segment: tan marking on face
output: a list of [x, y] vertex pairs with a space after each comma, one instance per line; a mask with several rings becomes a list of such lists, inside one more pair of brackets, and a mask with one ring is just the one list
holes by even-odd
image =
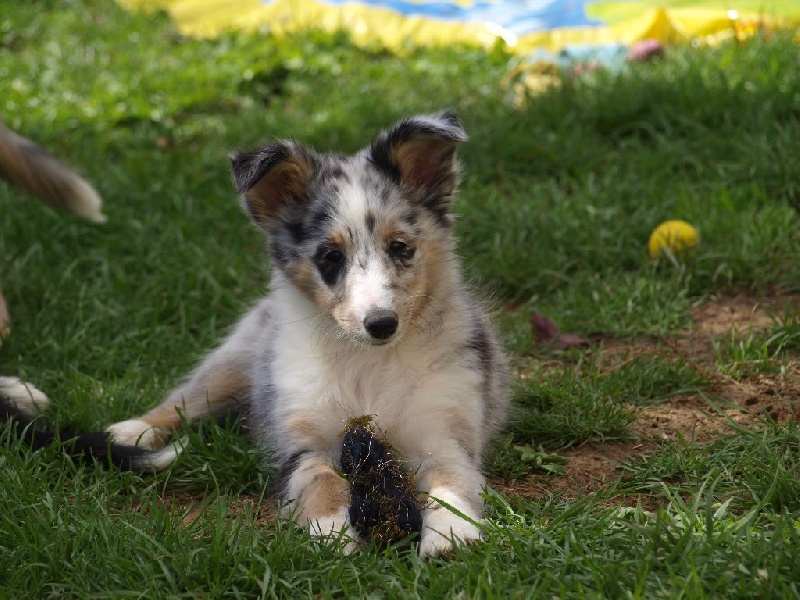
[[351, 237], [345, 229], [341, 228], [336, 228], [331, 233], [329, 241], [347, 255], [352, 242]]
[[346, 298], [345, 300], [335, 305], [331, 311], [331, 314], [340, 328], [344, 331], [354, 335], [360, 335], [361, 331], [359, 322], [350, 311]]
[[312, 294], [312, 299], [317, 306], [323, 311], [330, 312], [336, 303], [336, 295], [326, 286], [315, 285], [311, 290]]
[[310, 295], [313, 288], [313, 266], [309, 260], [303, 258], [292, 262], [287, 269], [287, 274], [297, 288], [305, 292]]
[[379, 248], [385, 248], [392, 239], [403, 239], [402, 235], [398, 231], [396, 227], [391, 222], [383, 222], [378, 229]]
[[409, 294], [412, 299], [411, 320], [422, 314], [429, 304], [431, 299], [431, 294], [436, 285], [435, 275], [440, 272], [440, 266], [446, 259], [446, 252], [440, 243], [422, 239], [417, 246], [417, 252], [424, 259], [418, 262], [416, 277], [409, 287]]
[[382, 223], [378, 229], [378, 236], [380, 249], [385, 250], [391, 240], [396, 240], [402, 241], [410, 245], [414, 245], [414, 236], [402, 227], [398, 227], [397, 221], [387, 221]]
[[316, 266], [309, 259], [303, 258], [293, 262], [288, 268], [287, 273], [293, 284], [310, 300], [323, 312], [331, 314], [335, 307], [337, 301], [335, 295], [328, 286], [323, 283], [318, 275]]
[[301, 513], [301, 519], [310, 522], [336, 515], [348, 507], [350, 502], [349, 483], [328, 465], [318, 464], [311, 467], [312, 473], [306, 474], [311, 477], [311, 481], [302, 492], [298, 502]]

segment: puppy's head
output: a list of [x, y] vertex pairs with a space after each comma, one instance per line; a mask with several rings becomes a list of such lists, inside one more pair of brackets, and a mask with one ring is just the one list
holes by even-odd
[[370, 146], [353, 156], [317, 153], [291, 141], [280, 141], [252, 151], [236, 153], [231, 159], [234, 178], [248, 215], [269, 237], [273, 265], [329, 315], [341, 332], [365, 343], [380, 345], [400, 339], [428, 305], [452, 251], [452, 204], [458, 181], [456, 145], [468, 139], [456, 115], [450, 112], [406, 118], [378, 136]]

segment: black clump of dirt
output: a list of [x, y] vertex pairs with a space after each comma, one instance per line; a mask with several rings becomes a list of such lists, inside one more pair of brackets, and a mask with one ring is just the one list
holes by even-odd
[[382, 544], [388, 544], [421, 534], [422, 518], [419, 504], [416, 497], [413, 475], [403, 468], [400, 458], [384, 436], [371, 428], [371, 417], [359, 417], [350, 420], [343, 434], [341, 460], [341, 470], [350, 483], [351, 499], [349, 513], [351, 524], [362, 536]]

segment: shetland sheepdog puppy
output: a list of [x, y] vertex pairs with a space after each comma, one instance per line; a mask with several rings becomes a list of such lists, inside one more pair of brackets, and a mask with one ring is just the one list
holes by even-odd
[[[140, 416], [111, 425], [103, 434], [72, 435], [74, 454], [92, 456], [128, 469], [159, 470], [172, 464], [184, 448], [180, 441], [170, 443], [171, 433], [202, 418], [245, 408], [248, 428], [280, 474], [282, 513], [318, 536], [349, 536], [348, 550], [358, 546], [358, 535], [349, 521], [350, 488], [338, 469], [343, 431], [349, 420], [368, 415], [415, 475], [417, 490], [428, 497], [423, 507], [419, 554], [432, 557], [479, 538], [483, 513], [481, 460], [489, 438], [502, 425], [508, 406], [508, 364], [482, 306], [464, 282], [456, 253], [452, 207], [460, 175], [455, 150], [467, 137], [457, 116], [450, 111], [402, 119], [356, 155], [320, 154], [294, 141], [279, 141], [231, 156], [233, 176], [247, 214], [267, 238], [273, 273], [270, 292], [241, 318], [230, 333], [161, 404]], [[27, 426], [48, 401], [44, 394], [12, 377], [0, 380], [0, 407], [34, 446], [61, 434]]]

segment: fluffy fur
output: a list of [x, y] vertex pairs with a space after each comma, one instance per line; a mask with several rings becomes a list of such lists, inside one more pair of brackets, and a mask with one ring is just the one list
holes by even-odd
[[[102, 201], [95, 189], [72, 169], [29, 140], [17, 134], [0, 123], [0, 177], [59, 209], [68, 210], [88, 219], [100, 223], [105, 222], [106, 218], [102, 212]], [[0, 288], [0, 337], [9, 333], [10, 321], [6, 304]]]
[[338, 471], [344, 426], [353, 418], [368, 415], [414, 474], [417, 487], [428, 499], [423, 508], [419, 555], [435, 555], [452, 550], [454, 543], [478, 540], [483, 513], [481, 459], [488, 440], [503, 422], [506, 413], [508, 380], [506, 361], [484, 311], [464, 283], [455, 251], [452, 205], [458, 181], [456, 146], [468, 138], [455, 114], [447, 112], [403, 119], [354, 156], [317, 153], [293, 141], [281, 141], [231, 156], [233, 175], [247, 213], [268, 238], [273, 271], [271, 292], [242, 318], [225, 340], [161, 404], [143, 415], [108, 428], [113, 444], [155, 452], [185, 423], [247, 406], [250, 430], [273, 458], [282, 476], [282, 513], [322, 537], [345, 533], [353, 550], [360, 539], [349, 519], [350, 488]]

